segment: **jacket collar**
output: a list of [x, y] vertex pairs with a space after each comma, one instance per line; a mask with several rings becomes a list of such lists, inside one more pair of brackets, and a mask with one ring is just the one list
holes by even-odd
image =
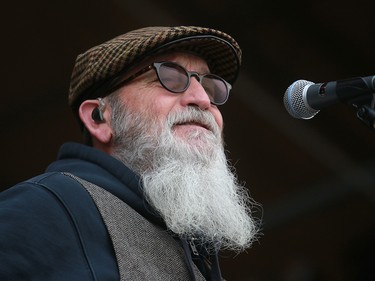
[[71, 173], [85, 180], [93, 183], [103, 188], [122, 200], [147, 219], [165, 228], [165, 224], [161, 218], [146, 201], [143, 196], [142, 187], [139, 176], [127, 167], [121, 162], [115, 158], [93, 147], [77, 143], [70, 142], [62, 145], [59, 151], [57, 160], [48, 166], [47, 172], [57, 171]]

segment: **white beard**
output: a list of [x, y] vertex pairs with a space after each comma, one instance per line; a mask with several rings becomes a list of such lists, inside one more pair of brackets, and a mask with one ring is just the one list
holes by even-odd
[[[114, 132], [114, 150], [113, 155], [141, 176], [145, 197], [148, 201], [162, 217], [170, 230], [181, 237], [199, 239], [200, 243], [211, 249], [227, 249], [240, 251], [250, 246], [257, 231], [256, 224], [250, 214], [250, 205], [251, 199], [247, 196], [246, 188], [238, 184], [235, 176], [227, 162], [220, 131], [212, 115], [192, 107], [180, 113], [170, 113], [163, 127], [147, 115], [147, 110], [141, 113], [130, 113], [120, 105], [117, 109], [112, 107], [112, 125]], [[176, 137], [173, 132], [173, 124], [188, 122], [192, 120], [206, 124], [211, 130], [204, 133], [201, 129], [191, 132], [188, 136]]]

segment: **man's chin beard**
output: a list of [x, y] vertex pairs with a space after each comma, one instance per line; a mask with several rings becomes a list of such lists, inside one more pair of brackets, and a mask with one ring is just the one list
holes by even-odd
[[254, 222], [251, 218], [248, 203], [248, 198], [245, 188], [237, 184], [235, 176], [228, 168], [223, 150], [217, 146], [209, 151], [204, 155], [201, 150], [188, 148], [189, 144], [181, 142], [171, 150], [169, 155], [162, 155], [155, 153], [162, 160], [151, 170], [141, 174], [145, 194], [147, 199], [151, 204], [163, 217], [169, 229], [181, 237], [198, 239], [205, 246], [216, 250], [220, 248], [235, 250], [242, 250], [249, 246], [253, 239], [256, 230]]
[[113, 154], [141, 176], [145, 198], [161, 216], [170, 230], [177, 235], [183, 238], [195, 238], [210, 249], [229, 249], [238, 251], [243, 250], [250, 245], [256, 232], [256, 226], [250, 215], [249, 200], [245, 188], [238, 184], [235, 176], [230, 170], [224, 153], [220, 130], [210, 131], [203, 134], [200, 130], [192, 131], [187, 136], [176, 136], [171, 129], [177, 118], [187, 119], [186, 114], [201, 118], [213, 125], [217, 126], [211, 115], [202, 112], [198, 113], [194, 111], [194, 113], [187, 113], [182, 117], [174, 116], [161, 131], [157, 132], [152, 129], [161, 126], [147, 122], [132, 124], [131, 129], [126, 132], [120, 132], [121, 145], [117, 145]]

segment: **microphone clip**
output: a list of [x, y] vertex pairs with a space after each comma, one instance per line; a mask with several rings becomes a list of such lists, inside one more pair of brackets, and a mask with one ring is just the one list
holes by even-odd
[[372, 129], [375, 130], [375, 92], [373, 95], [373, 98], [370, 105], [366, 105], [366, 104], [360, 106], [357, 111], [357, 117], [366, 125]]

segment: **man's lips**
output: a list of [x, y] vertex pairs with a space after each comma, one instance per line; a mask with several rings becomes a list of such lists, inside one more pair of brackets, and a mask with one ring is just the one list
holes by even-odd
[[195, 126], [203, 128], [207, 130], [211, 131], [211, 127], [210, 129], [209, 125], [202, 123], [198, 121], [188, 121], [186, 122], [182, 122], [174, 124], [173, 128], [174, 127], [181, 126]]

